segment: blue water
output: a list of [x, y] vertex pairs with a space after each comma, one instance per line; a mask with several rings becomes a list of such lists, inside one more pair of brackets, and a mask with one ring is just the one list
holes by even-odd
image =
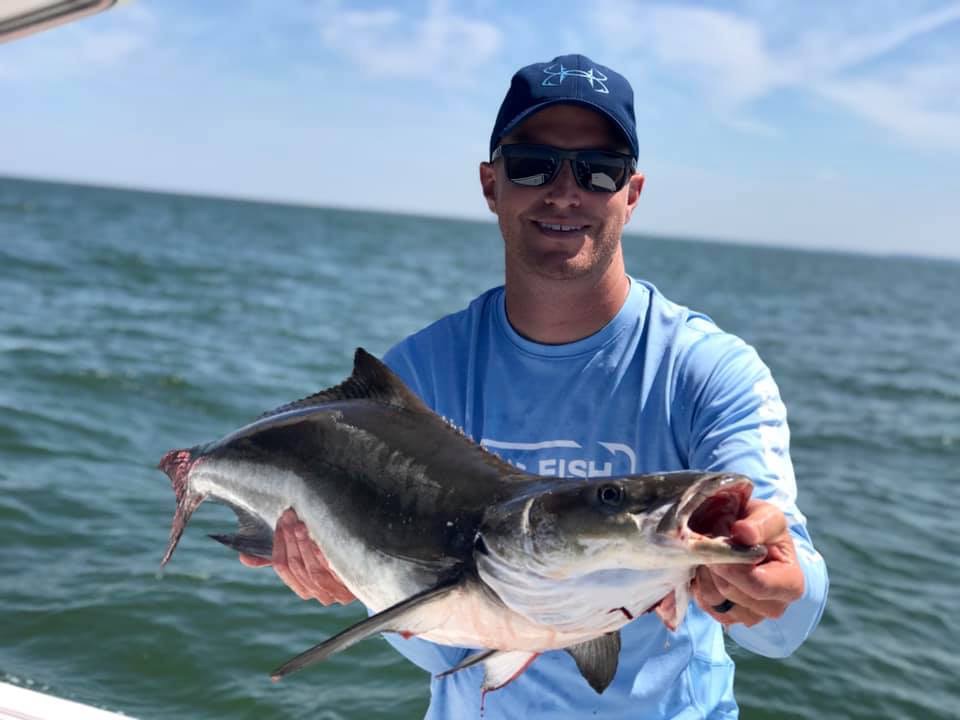
[[[416, 718], [427, 705], [427, 676], [378, 640], [369, 640], [311, 670], [271, 685], [267, 671], [364, 614], [358, 607], [325, 609], [299, 600], [267, 570], [250, 570], [204, 535], [233, 527], [233, 514], [219, 506], [203, 505], [166, 572], [158, 571], [174, 506], [168, 480], [154, 467], [165, 450], [219, 437], [276, 405], [338, 382], [348, 373], [356, 345], [380, 355], [394, 342], [501, 281], [501, 243], [495, 224], [280, 206], [0, 179], [0, 673], [0, 679], [143, 718]], [[821, 627], [793, 658], [775, 662], [731, 648], [738, 663], [737, 693], [745, 718], [957, 718], [960, 714], [957, 617], [960, 490], [960, 263], [819, 253], [630, 236], [624, 240], [628, 269], [754, 344], [774, 371], [789, 409], [801, 506], [832, 573], [831, 599]]]

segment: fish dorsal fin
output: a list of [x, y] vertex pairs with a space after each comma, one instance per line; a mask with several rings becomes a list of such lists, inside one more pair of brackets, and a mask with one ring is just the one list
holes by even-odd
[[355, 352], [353, 373], [348, 379], [337, 385], [296, 401], [281, 406], [260, 416], [264, 418], [301, 408], [342, 400], [359, 399], [367, 399], [413, 411], [429, 412], [428, 408], [413, 392], [408, 389], [401, 379], [380, 360], [360, 347]]
[[603, 692], [612, 681], [618, 666], [618, 658], [621, 646], [619, 630], [567, 648], [565, 649], [574, 659], [581, 673], [590, 685], [598, 694]]

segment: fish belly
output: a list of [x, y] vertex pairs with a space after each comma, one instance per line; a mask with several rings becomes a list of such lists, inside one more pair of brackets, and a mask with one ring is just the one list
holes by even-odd
[[[418, 618], [422, 626], [433, 625], [432, 629], [421, 633], [420, 637], [440, 644], [462, 647], [540, 652], [568, 647], [594, 637], [598, 634], [592, 631], [562, 630], [535, 622], [491, 599], [489, 592], [479, 592], [466, 587], [430, 607], [431, 618]], [[627, 622], [621, 617], [618, 628]]]

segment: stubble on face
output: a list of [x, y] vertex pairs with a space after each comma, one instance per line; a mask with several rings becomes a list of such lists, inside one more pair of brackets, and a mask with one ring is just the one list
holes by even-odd
[[[495, 164], [491, 207], [496, 213], [505, 245], [507, 275], [550, 280], [598, 279], [610, 272], [623, 274], [621, 239], [623, 228], [632, 208], [629, 198], [629, 184], [616, 193], [597, 193], [584, 190], [577, 185], [568, 162], [564, 162], [562, 170], [550, 184], [537, 188], [527, 188], [515, 185], [507, 179], [501, 163]], [[595, 112], [575, 105], [555, 105], [536, 113], [505, 139], [505, 143], [520, 142], [544, 144], [567, 149], [605, 149], [626, 152], [625, 142], [609, 120]], [[549, 227], [559, 225], [575, 230], [554, 230]]]

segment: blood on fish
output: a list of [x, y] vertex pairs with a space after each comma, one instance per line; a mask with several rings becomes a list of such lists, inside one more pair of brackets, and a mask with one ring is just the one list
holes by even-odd
[[158, 467], [170, 476], [177, 501], [179, 502], [187, 491], [187, 478], [189, 471], [193, 465], [194, 461], [189, 450], [172, 450], [163, 455]]
[[645, 610], [643, 614], [646, 614], [654, 611], [660, 606], [663, 601], [663, 598], [652, 605], [646, 610]]

